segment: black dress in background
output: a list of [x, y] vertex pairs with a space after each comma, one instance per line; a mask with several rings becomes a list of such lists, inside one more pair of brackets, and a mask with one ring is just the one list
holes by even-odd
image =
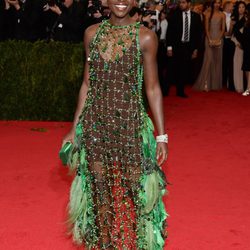
[[250, 71], [250, 27], [244, 27], [243, 33], [240, 32], [239, 29], [236, 28], [235, 31], [235, 35], [238, 41], [240, 42], [244, 52], [243, 55], [243, 59], [242, 70], [245, 71]]

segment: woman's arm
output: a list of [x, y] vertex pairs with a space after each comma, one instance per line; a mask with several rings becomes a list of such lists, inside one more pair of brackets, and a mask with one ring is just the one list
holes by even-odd
[[209, 17], [210, 13], [207, 14], [206, 12], [205, 17], [205, 32], [206, 36], [210, 42], [211, 38], [210, 37], [209, 26], [210, 26], [209, 23]]
[[[141, 27], [140, 32], [140, 44], [143, 55], [144, 79], [146, 93], [150, 108], [153, 115], [154, 120], [157, 130], [159, 136], [165, 134], [164, 121], [163, 106], [162, 99], [163, 99], [158, 77], [157, 63], [156, 58], [158, 46], [158, 40], [156, 34], [152, 31], [144, 27]], [[157, 158], [160, 166], [166, 159], [167, 155], [167, 147], [166, 143], [157, 143]]]
[[100, 24], [95, 24], [86, 29], [85, 33], [84, 34], [84, 40], [85, 58], [84, 73], [83, 80], [79, 93], [78, 97], [78, 101], [74, 116], [73, 123], [70, 131], [63, 139], [63, 144], [67, 141], [71, 141], [73, 144], [74, 140], [74, 136], [76, 127], [79, 120], [79, 117], [84, 107], [85, 101], [86, 101], [89, 84], [89, 64], [88, 60], [89, 54], [89, 45], [92, 39], [96, 32], [96, 30], [99, 25]]

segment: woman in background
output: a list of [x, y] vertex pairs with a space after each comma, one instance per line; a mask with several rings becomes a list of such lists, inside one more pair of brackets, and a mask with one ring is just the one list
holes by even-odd
[[242, 93], [244, 90], [243, 73], [242, 69], [243, 57], [243, 51], [240, 43], [237, 39], [234, 34], [235, 33], [235, 29], [237, 28], [237, 32], [239, 32], [243, 33], [244, 26], [246, 21], [245, 14], [246, 16], [246, 3], [242, 1], [238, 1], [240, 2], [236, 2], [236, 3], [232, 19], [235, 23], [235, 26], [233, 32], [232, 40], [235, 44], [234, 63], [234, 73], [233, 71], [234, 79], [234, 83], [235, 89], [238, 93]]
[[245, 96], [249, 96], [250, 94], [250, 11], [247, 11], [247, 13], [246, 22], [244, 26], [243, 33], [241, 33], [239, 28], [238, 27], [239, 23], [238, 25], [235, 25], [235, 35], [237, 39], [241, 44], [243, 51], [243, 59], [242, 70], [245, 71], [247, 82], [247, 88], [242, 95]]
[[205, 12], [205, 31], [206, 35], [205, 42], [205, 51], [202, 68], [198, 77], [193, 87], [194, 89], [202, 91], [217, 90], [222, 89], [222, 59], [223, 37], [225, 30], [225, 16], [221, 10], [220, 11], [221, 1], [219, 0], [214, 0], [211, 4], [211, 9]]

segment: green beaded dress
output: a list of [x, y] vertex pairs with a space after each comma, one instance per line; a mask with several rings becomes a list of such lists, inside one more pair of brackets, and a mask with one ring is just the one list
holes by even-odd
[[163, 249], [166, 233], [166, 219], [168, 215], [163, 204], [162, 196], [166, 193], [166, 177], [156, 161], [156, 143], [153, 133], [154, 127], [143, 105], [142, 87], [143, 81], [143, 60], [139, 42], [139, 35], [140, 23], [135, 23], [123, 26], [114, 26], [106, 19], [100, 25], [90, 45], [90, 54], [88, 60], [90, 67], [90, 83], [85, 104], [79, 119], [76, 129], [74, 144], [68, 161], [68, 165], [71, 173], [75, 170], [75, 176], [70, 191], [70, 199], [67, 207], [69, 231], [73, 238], [73, 242], [79, 245], [84, 245], [85, 249], [118, 249], [127, 250], [131, 249], [158, 250]]

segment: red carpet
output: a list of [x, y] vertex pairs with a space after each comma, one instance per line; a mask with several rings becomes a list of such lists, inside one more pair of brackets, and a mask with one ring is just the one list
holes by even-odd
[[[171, 95], [164, 100], [168, 131], [170, 138], [168, 163], [164, 166], [169, 182], [173, 184], [168, 186], [169, 194], [166, 200], [166, 207], [170, 216], [168, 220], [169, 238], [166, 243], [166, 250], [241, 250], [250, 249], [250, 149], [249, 145], [250, 141], [250, 97], [243, 97], [235, 93], [224, 91], [220, 92], [200, 93], [189, 91], [190, 99], [181, 99]], [[64, 234], [65, 207], [67, 203], [72, 177], [67, 175], [67, 169], [62, 166], [58, 157], [58, 153], [63, 135], [68, 131], [70, 123], [48, 122], [14, 122], [0, 121], [1, 144], [0, 148], [1, 170], [0, 195], [1, 199], [0, 212], [0, 249], [7, 250], [70, 250], [77, 249]]]

